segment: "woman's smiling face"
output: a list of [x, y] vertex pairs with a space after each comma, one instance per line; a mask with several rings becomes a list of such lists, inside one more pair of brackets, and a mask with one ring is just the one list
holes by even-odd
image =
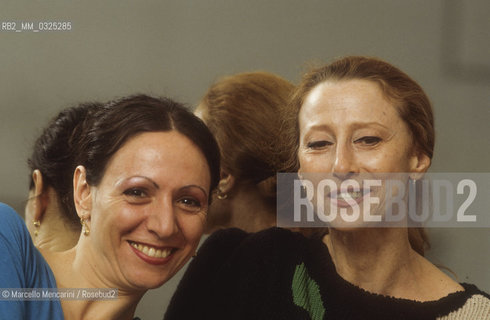
[[204, 155], [187, 137], [175, 131], [142, 133], [127, 141], [114, 155], [108, 163], [103, 177], [99, 185], [85, 188], [84, 203], [90, 203], [88, 211], [90, 235], [86, 237], [90, 242], [87, 258], [97, 266], [96, 271], [107, 285], [125, 289], [143, 290], [160, 286], [174, 275], [194, 253], [201, 237], [206, 217], [210, 184], [210, 172]]
[[[430, 159], [415, 149], [412, 137], [407, 125], [400, 117], [393, 103], [385, 97], [379, 85], [371, 80], [353, 80], [331, 81], [323, 82], [313, 88], [306, 97], [299, 114], [299, 131], [300, 131], [298, 156], [300, 164], [300, 173], [304, 175], [308, 173], [324, 173], [338, 182], [348, 179], [360, 180], [374, 177], [380, 173], [417, 172], [425, 172], [430, 164]], [[334, 201], [341, 205], [346, 205], [342, 198], [348, 190], [337, 190]], [[350, 196], [361, 201], [363, 192], [351, 192]]]

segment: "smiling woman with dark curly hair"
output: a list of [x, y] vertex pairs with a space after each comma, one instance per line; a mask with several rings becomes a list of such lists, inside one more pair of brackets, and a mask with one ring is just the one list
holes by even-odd
[[82, 228], [78, 242], [74, 248], [61, 252], [43, 251], [46, 262], [33, 246], [24, 225], [16, 223], [19, 218], [1, 206], [2, 221], [12, 222], [0, 230], [3, 263], [0, 288], [53, 288], [116, 289], [119, 294], [102, 297], [115, 299], [103, 301], [95, 294], [83, 300], [19, 301], [2, 301], [1, 318], [11, 319], [48, 317], [52, 319], [121, 319], [132, 319], [138, 302], [148, 289], [160, 287], [181, 269], [195, 252], [204, 229], [210, 196], [219, 179], [219, 151], [216, 141], [203, 122], [180, 104], [168, 99], [137, 95], [110, 102], [97, 110], [94, 123], [81, 140], [73, 180], [73, 195], [75, 206]]

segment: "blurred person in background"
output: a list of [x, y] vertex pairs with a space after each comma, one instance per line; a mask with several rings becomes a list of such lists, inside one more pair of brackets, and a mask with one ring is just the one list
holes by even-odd
[[213, 195], [213, 201], [209, 209], [206, 232], [209, 233], [223, 228], [236, 227], [249, 232], [259, 231], [276, 225], [276, 174], [290, 156], [290, 150], [284, 148], [284, 122], [288, 112], [288, 100], [293, 91], [294, 87], [290, 82], [276, 75], [265, 72], [250, 72], [223, 77], [211, 86], [201, 100], [195, 112], [204, 121], [216, 138], [221, 150], [221, 175], [217, 190]]
[[77, 106], [65, 109], [52, 119], [35, 142], [32, 153], [28, 161], [30, 172], [29, 198], [25, 208], [25, 216], [26, 224], [36, 247], [48, 250], [61, 251], [73, 248], [79, 240], [81, 225], [75, 209], [73, 198], [73, 174], [77, 164], [75, 160], [79, 151], [80, 139], [85, 136], [93, 121], [93, 114], [102, 105], [98, 103], [85, 103]]

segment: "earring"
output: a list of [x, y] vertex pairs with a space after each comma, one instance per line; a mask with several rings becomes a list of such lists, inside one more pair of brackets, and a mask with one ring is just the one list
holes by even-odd
[[417, 184], [417, 180], [410, 177], [409, 176], [409, 181], [410, 187], [415, 189]]
[[224, 200], [228, 198], [228, 195], [227, 194], [222, 192], [221, 189], [218, 188], [217, 191], [217, 198], [220, 200]]
[[408, 183], [408, 194], [414, 198], [412, 199], [417, 199], [417, 184], [418, 180], [414, 179], [410, 177], [409, 176]]
[[90, 234], [90, 230], [87, 225], [84, 218], [81, 218], [80, 220], [82, 227], [83, 233], [86, 237], [87, 236]]
[[38, 232], [40, 227], [40, 220], [34, 220], [32, 221], [35, 228], [34, 232], [34, 236], [36, 237], [38, 236]]
[[301, 185], [300, 190], [300, 197], [302, 198], [306, 198], [307, 196], [307, 190], [305, 186], [303, 185]]

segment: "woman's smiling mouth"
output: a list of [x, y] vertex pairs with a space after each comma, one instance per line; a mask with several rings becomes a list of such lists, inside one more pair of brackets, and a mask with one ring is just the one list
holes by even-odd
[[336, 206], [341, 207], [351, 207], [359, 205], [363, 200], [365, 195], [371, 193], [371, 190], [367, 189], [356, 190], [353, 188], [346, 188], [348, 189], [336, 190], [331, 192], [327, 195]]
[[143, 244], [132, 241], [128, 241], [134, 252], [143, 260], [148, 263], [153, 264], [163, 264], [167, 262], [171, 258], [172, 254], [176, 251], [177, 248], [169, 248], [155, 247], [147, 244]]

